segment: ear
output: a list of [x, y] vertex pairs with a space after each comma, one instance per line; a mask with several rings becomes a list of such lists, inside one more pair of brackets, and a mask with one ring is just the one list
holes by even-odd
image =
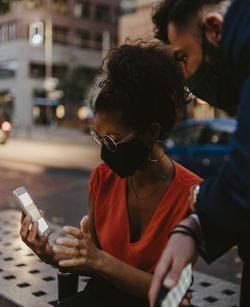
[[156, 122], [152, 122], [148, 128], [148, 136], [151, 141], [153, 141], [153, 143], [157, 141], [158, 140], [160, 135], [161, 127], [160, 123]]
[[223, 16], [221, 14], [214, 12], [215, 13], [211, 13], [206, 16], [203, 22], [205, 26], [206, 30], [207, 39], [212, 43], [218, 47], [221, 40], [221, 33], [223, 20]]

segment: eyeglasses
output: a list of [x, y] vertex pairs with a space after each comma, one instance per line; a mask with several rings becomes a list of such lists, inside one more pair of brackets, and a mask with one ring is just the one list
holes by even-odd
[[110, 136], [106, 135], [105, 135], [102, 137], [99, 136], [94, 130], [90, 130], [90, 134], [92, 139], [94, 140], [96, 144], [100, 145], [104, 144], [110, 151], [115, 152], [117, 151], [117, 145], [124, 142], [124, 141], [128, 139], [136, 133], [132, 133], [127, 136], [121, 140], [117, 142], [114, 141]]

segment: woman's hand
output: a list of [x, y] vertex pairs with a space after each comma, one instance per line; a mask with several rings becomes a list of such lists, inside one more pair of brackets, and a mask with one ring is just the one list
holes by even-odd
[[95, 265], [100, 258], [102, 251], [96, 247], [89, 228], [88, 221], [88, 216], [85, 216], [81, 222], [81, 229], [75, 228], [77, 227], [65, 226], [63, 229], [64, 233], [68, 234], [73, 236], [75, 238], [59, 238], [56, 243], [57, 244], [54, 248], [55, 253], [63, 254], [70, 258], [70, 259], [59, 261], [59, 265], [62, 267], [70, 267], [85, 274], [89, 274], [94, 271]]
[[[48, 235], [45, 235], [41, 237], [38, 236], [38, 222], [36, 222], [32, 223], [32, 217], [29, 215], [26, 216], [22, 211], [21, 221], [21, 225], [20, 234], [21, 238], [26, 245], [34, 251], [41, 260], [47, 263], [52, 264], [53, 264], [53, 261], [52, 261], [54, 254], [53, 248], [48, 241], [49, 237]], [[41, 213], [44, 218], [44, 213], [40, 210]], [[30, 224], [32, 224], [31, 228], [30, 229]]]

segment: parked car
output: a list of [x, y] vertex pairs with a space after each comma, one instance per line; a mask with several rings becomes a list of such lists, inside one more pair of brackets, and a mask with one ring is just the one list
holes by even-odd
[[229, 154], [231, 147], [230, 142], [233, 134], [237, 126], [237, 121], [233, 119], [216, 119], [212, 120], [187, 120], [177, 125], [167, 142], [165, 150], [168, 156], [174, 160], [203, 178], [206, 178], [214, 175], [218, 170], [224, 161], [228, 160]]
[[7, 140], [9, 136], [10, 130], [11, 132], [12, 127], [11, 123], [10, 123], [7, 121], [1, 120], [0, 118], [0, 144], [2, 144], [6, 143]]

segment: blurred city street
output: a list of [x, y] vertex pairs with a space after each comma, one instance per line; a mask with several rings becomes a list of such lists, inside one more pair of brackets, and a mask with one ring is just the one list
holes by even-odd
[[[37, 130], [29, 139], [19, 138], [11, 138], [8, 143], [0, 147], [0, 178], [1, 182], [0, 191], [1, 195], [0, 204], [1, 209], [13, 208], [19, 209], [12, 195], [12, 191], [16, 188], [23, 186], [29, 191], [39, 208], [43, 209], [48, 221], [63, 225], [67, 224], [78, 226], [83, 215], [87, 213], [88, 183], [91, 171], [100, 161], [99, 154], [99, 148], [94, 144], [87, 134], [80, 133], [76, 130], [67, 130], [63, 131], [59, 129], [46, 135], [44, 131]], [[220, 258], [209, 267], [201, 258], [196, 265], [196, 270], [214, 276], [239, 284], [241, 280], [241, 262], [237, 254], [237, 249], [233, 248], [230, 252]]]
[[[17, 204], [12, 192], [19, 187], [25, 187], [38, 207], [44, 211], [45, 217], [53, 230], [50, 240], [55, 242], [56, 237], [62, 235], [62, 226], [69, 225], [78, 227], [82, 217], [88, 213], [88, 185], [92, 170], [100, 163], [100, 148], [96, 145], [87, 132], [94, 122], [94, 103], [101, 87], [105, 86], [105, 71], [110, 62], [104, 60], [111, 48], [143, 40], [143, 44], [156, 38], [155, 25], [151, 18], [161, 1], [135, 0], [0, 0], [0, 183], [0, 274], [0, 306], [7, 307], [17, 306], [19, 301], [15, 297], [15, 291], [29, 300], [24, 291], [33, 296], [34, 301], [19, 306], [45, 306], [43, 300], [48, 289], [56, 295], [57, 272], [54, 276], [41, 276], [52, 269], [30, 252], [24, 242], [20, 242], [18, 221], [20, 208]], [[214, 176], [222, 164], [229, 159], [229, 153], [231, 149], [231, 139], [237, 126], [237, 121], [231, 118], [232, 114], [213, 107], [201, 99], [189, 86], [185, 88], [190, 103], [178, 113], [179, 128], [173, 131], [165, 150], [169, 157], [203, 178]], [[204, 294], [203, 304], [193, 304], [200, 307], [207, 306], [207, 302], [220, 307], [220, 302], [224, 301], [226, 307], [236, 307], [232, 294], [238, 296], [242, 275], [242, 260], [238, 257], [237, 246], [208, 266], [201, 258], [194, 267], [196, 271], [202, 273], [204, 280], [197, 278], [198, 273], [194, 273], [198, 291], [194, 295]], [[145, 199], [154, 195], [166, 180], [165, 178], [156, 190], [144, 198], [140, 198], [134, 193], [137, 199]], [[129, 116], [135, 111], [134, 106], [129, 105]], [[140, 108], [146, 110], [144, 97]], [[32, 285], [38, 288], [33, 292], [28, 287]], [[120, 88], [123, 82], [110, 88]], [[149, 100], [151, 115], [151, 106], [155, 98]], [[16, 241], [21, 243], [25, 248], [16, 245]], [[39, 272], [36, 261], [42, 266]], [[150, 69], [151, 84], [153, 69]], [[19, 262], [23, 252], [23, 263]], [[228, 285], [234, 283], [232, 291]], [[45, 292], [41, 286], [46, 283]], [[133, 98], [126, 86], [129, 97]], [[226, 295], [231, 306], [227, 305]], [[38, 305], [39, 296], [42, 303]], [[153, 97], [157, 92], [154, 88]], [[188, 56], [180, 55], [184, 59]], [[115, 111], [120, 109], [115, 106]], [[144, 83], [142, 89], [146, 88]]]
[[80, 133], [73, 136], [71, 134], [61, 137], [60, 135], [48, 137], [49, 141], [44, 141], [41, 134], [39, 140], [10, 139], [8, 143], [0, 147], [0, 153], [1, 159], [0, 163], [1, 193], [0, 208], [16, 208], [16, 203], [12, 195], [12, 191], [20, 186], [24, 186], [30, 193], [36, 202], [38, 206], [44, 210], [49, 220], [56, 223], [65, 224], [79, 225], [80, 217], [87, 212], [87, 195], [88, 183], [90, 172], [99, 162], [98, 155], [98, 148], [90, 139], [88, 135]]

